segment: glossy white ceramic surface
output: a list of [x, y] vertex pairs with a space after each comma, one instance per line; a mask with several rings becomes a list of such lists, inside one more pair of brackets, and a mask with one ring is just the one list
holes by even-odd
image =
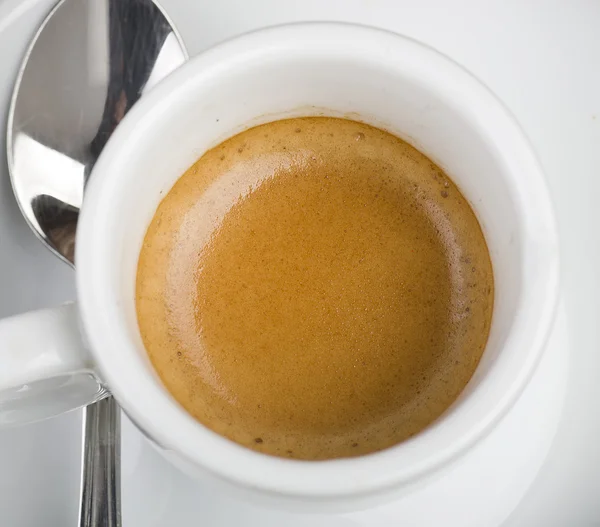
[[[525, 135], [501, 103], [463, 68], [427, 46], [389, 32], [357, 25], [328, 23], [289, 24], [251, 33], [221, 44], [186, 63], [136, 104], [114, 133], [93, 170], [79, 222], [76, 251], [79, 306], [82, 325], [102, 375], [125, 412], [182, 465], [205, 479], [210, 474], [258, 497], [269, 495], [274, 503], [287, 500], [300, 507], [353, 509], [421, 483], [467, 450], [493, 428], [518, 397], [537, 365], [553, 323], [558, 289], [558, 243], [552, 207], [542, 171]], [[194, 421], [169, 395], [149, 364], [137, 326], [134, 288], [138, 256], [148, 224], [159, 201], [179, 177], [204, 151], [248, 126], [282, 117], [320, 114], [349, 115], [401, 134], [443, 167], [470, 201], [480, 220], [491, 251], [496, 291], [491, 331], [483, 357], [466, 389], [448, 411], [426, 430], [402, 444], [366, 457], [310, 463], [263, 456], [225, 440]]]

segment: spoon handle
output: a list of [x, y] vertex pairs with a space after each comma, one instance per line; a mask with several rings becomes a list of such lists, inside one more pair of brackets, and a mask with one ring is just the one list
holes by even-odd
[[120, 486], [120, 422], [121, 416], [119, 407], [113, 397], [110, 396], [85, 408], [83, 421], [84, 433], [80, 508], [79, 515], [80, 519], [79, 527], [121, 527]]

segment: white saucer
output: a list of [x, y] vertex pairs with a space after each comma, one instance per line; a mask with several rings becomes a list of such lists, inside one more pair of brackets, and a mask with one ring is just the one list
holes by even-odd
[[[412, 527], [447, 525], [461, 527], [500, 526], [516, 507], [534, 480], [546, 457], [557, 429], [567, 386], [569, 341], [564, 306], [562, 307], [547, 351], [531, 383], [515, 407], [492, 434], [466, 456], [447, 469], [435, 480], [401, 500], [377, 508], [350, 514], [327, 516], [290, 514], [261, 508], [219, 494], [190, 480], [160, 457], [137, 430], [124, 417], [122, 502], [125, 526], [202, 525], [310, 526], [397, 525]], [[64, 525], [74, 524], [77, 512], [80, 417], [77, 412], [44, 423], [0, 433], [0, 517], [4, 526]], [[74, 298], [73, 272], [42, 247], [22, 219], [13, 198], [6, 170], [4, 147], [0, 150], [0, 317]], [[6, 110], [17, 66], [31, 34], [53, 0], [0, 0], [0, 122], [6, 122]], [[256, 9], [250, 10], [246, 20], [238, 10], [231, 13], [231, 25], [220, 26], [226, 18], [224, 12], [217, 12], [217, 2], [187, 2], [183, 0], [172, 0], [162, 2], [179, 26], [192, 54], [214, 42], [255, 25]], [[338, 5], [338, 17], [329, 7], [323, 17], [369, 21], [367, 3], [353, 2], [353, 10], [345, 11]], [[266, 10], [263, 24], [303, 18], [290, 3], [288, 15], [274, 19], [272, 10]], [[219, 24], [201, 25], [206, 31], [195, 30], [208, 15]], [[394, 28], [392, 19], [385, 26]], [[201, 4], [211, 8], [202, 12]], [[314, 18], [312, 10], [306, 18]]]

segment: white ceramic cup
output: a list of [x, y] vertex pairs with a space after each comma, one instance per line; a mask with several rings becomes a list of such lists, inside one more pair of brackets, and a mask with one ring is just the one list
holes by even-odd
[[[129, 113], [110, 140], [95, 167], [85, 199], [77, 236], [77, 304], [17, 316], [0, 322], [0, 418], [5, 424], [29, 420], [80, 406], [102, 396], [106, 385], [132, 420], [180, 466], [193, 473], [251, 493], [304, 504], [335, 504], [352, 507], [419, 483], [462, 454], [490, 431], [519, 397], [541, 357], [553, 320], [558, 291], [558, 255], [557, 232], [548, 190], [532, 148], [514, 119], [493, 94], [459, 65], [425, 45], [385, 31], [345, 24], [311, 23], [265, 29], [225, 42], [195, 58], [151, 91]], [[312, 462], [275, 458], [246, 449], [210, 431], [190, 416], [164, 388], [146, 356], [136, 321], [134, 288], [137, 261], [144, 234], [160, 200], [188, 167], [209, 148], [251, 126], [285, 117], [309, 115], [347, 116], [386, 129], [407, 140], [441, 166], [450, 175], [473, 206], [481, 224], [491, 253], [496, 286], [495, 305], [488, 344], [475, 374], [455, 404], [430, 427], [409, 440], [386, 450], [357, 458]]]

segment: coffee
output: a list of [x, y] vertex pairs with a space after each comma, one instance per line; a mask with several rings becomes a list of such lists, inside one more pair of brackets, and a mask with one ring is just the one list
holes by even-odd
[[246, 447], [277, 456], [312, 460], [361, 455], [394, 445], [424, 429], [451, 405], [472, 376], [486, 344], [490, 326], [494, 294], [492, 268], [484, 236], [469, 203], [443, 171], [409, 144], [384, 131], [346, 119], [316, 117], [277, 121], [246, 130], [207, 152], [181, 177], [160, 204], [146, 234], [138, 263], [136, 298], [138, 322], [147, 352], [160, 378], [177, 401], [204, 425]]

